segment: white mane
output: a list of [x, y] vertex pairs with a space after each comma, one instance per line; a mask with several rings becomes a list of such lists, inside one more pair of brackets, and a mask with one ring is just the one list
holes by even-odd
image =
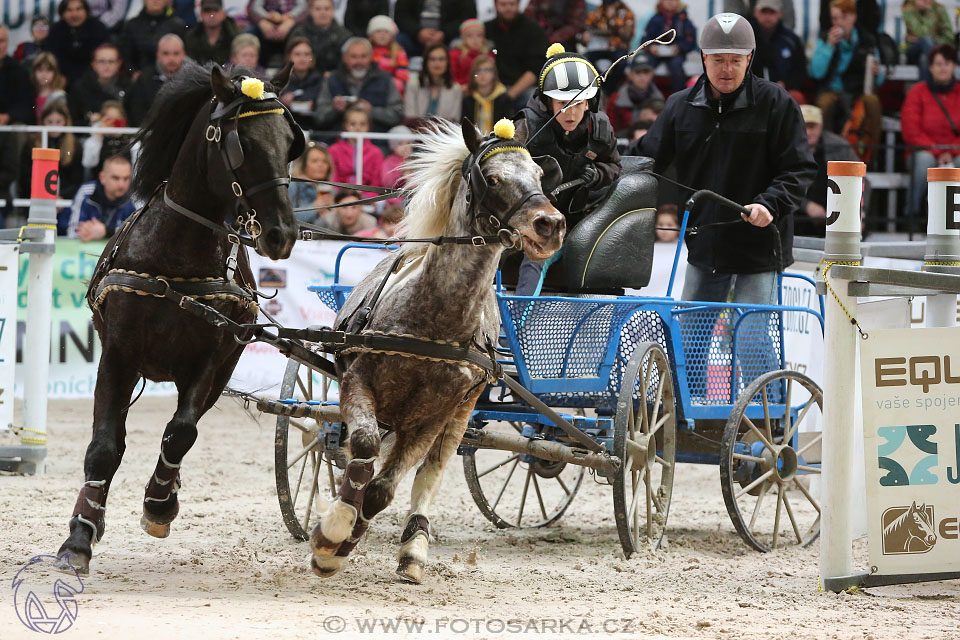
[[469, 153], [464, 141], [460, 125], [446, 121], [432, 121], [422, 134], [410, 158], [402, 165], [405, 175], [404, 186], [411, 189], [412, 193], [406, 207], [399, 234], [406, 237], [415, 238], [431, 237], [444, 234], [450, 221], [453, 202], [461, 181], [461, 165]]

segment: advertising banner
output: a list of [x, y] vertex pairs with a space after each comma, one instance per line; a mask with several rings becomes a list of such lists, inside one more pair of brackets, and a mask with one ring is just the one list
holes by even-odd
[[960, 328], [870, 330], [869, 339], [860, 341], [865, 465], [870, 566], [874, 576], [912, 576], [960, 571], [960, 425], [957, 417], [960, 412]]

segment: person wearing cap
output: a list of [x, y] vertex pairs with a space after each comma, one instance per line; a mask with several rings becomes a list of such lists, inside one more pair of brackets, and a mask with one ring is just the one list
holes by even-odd
[[411, 56], [421, 55], [425, 47], [432, 44], [448, 44], [459, 35], [460, 25], [466, 20], [477, 17], [474, 0], [418, 0], [397, 0], [393, 13], [400, 31], [396, 39]]
[[[527, 104], [515, 117], [517, 138], [524, 141], [529, 152], [544, 170], [543, 187], [556, 208], [564, 214], [568, 230], [595, 209], [607, 194], [608, 188], [620, 174], [621, 163], [613, 128], [606, 114], [599, 110], [598, 73], [587, 59], [577, 54], [566, 53], [561, 45], [555, 44], [548, 49], [548, 59], [541, 70], [536, 91]], [[544, 265], [525, 258], [521, 264], [516, 295], [533, 295]], [[555, 166], [560, 168], [560, 176], [556, 175]]]
[[184, 39], [187, 55], [201, 65], [211, 61], [224, 66], [230, 58], [231, 44], [234, 38], [239, 32], [233, 20], [227, 16], [224, 10], [222, 0], [202, 0], [200, 4], [200, 24], [188, 29]]
[[[701, 31], [699, 42], [705, 72], [691, 88], [672, 94], [650, 131], [639, 142], [639, 154], [655, 158], [655, 171], [661, 173], [673, 163], [679, 182], [693, 189], [708, 189], [745, 206], [751, 214], [741, 214], [706, 198], [698, 200], [691, 212], [690, 225], [701, 227], [710, 223], [733, 222], [742, 217], [743, 223], [702, 228], [699, 233], [687, 236], [688, 263], [682, 296], [684, 300], [726, 301], [732, 288], [734, 301], [753, 304], [774, 304], [777, 300], [777, 270], [792, 265], [793, 214], [798, 210], [817, 169], [809, 148], [799, 106], [782, 87], [749, 73], [756, 45], [754, 31], [746, 18], [727, 12], [711, 17]], [[765, 227], [775, 225], [777, 233]]]
[[464, 89], [471, 82], [470, 69], [478, 56], [487, 56], [493, 60], [492, 43], [486, 39], [486, 35], [484, 23], [478, 19], [473, 18], [464, 21], [460, 27], [460, 38], [452, 42], [449, 51], [451, 75], [454, 81]]
[[631, 124], [641, 118], [641, 110], [653, 100], [664, 101], [664, 96], [654, 82], [654, 69], [655, 63], [645, 52], [640, 51], [622, 65], [627, 63], [626, 81], [617, 92], [612, 95], [608, 103], [607, 114], [615, 131], [619, 137], [624, 137]]
[[367, 35], [373, 47], [372, 52], [372, 58], [373, 64], [392, 76], [399, 92], [403, 96], [407, 83], [410, 79], [409, 62], [406, 51], [395, 39], [398, 32], [396, 23], [388, 16], [382, 15], [372, 17], [367, 28]]
[[[817, 172], [799, 208], [794, 222], [796, 235], [824, 237], [826, 222], [827, 163], [831, 161], [860, 161], [853, 149], [843, 137], [823, 128], [822, 110], [813, 105], [801, 105], [801, 111], [805, 125], [807, 139], [817, 167]], [[870, 184], [865, 178], [863, 183], [864, 193], [862, 200], [862, 209], [867, 209], [870, 193]]]
[[801, 90], [807, 78], [805, 48], [799, 37], [783, 23], [783, 0], [757, 0], [752, 13], [749, 19], [754, 28], [757, 41], [757, 47], [751, 71], [758, 76], [779, 84], [793, 94], [795, 98], [801, 97]]
[[308, 39], [313, 50], [315, 68], [318, 73], [324, 74], [335, 69], [340, 61], [342, 44], [350, 37], [350, 32], [335, 19], [335, 8], [332, 0], [311, 0], [308, 4], [308, 18], [294, 27], [290, 34], [290, 38], [303, 37]]
[[[723, 0], [723, 12], [728, 13], [736, 13], [748, 19], [752, 16], [760, 0]], [[793, 0], [782, 0], [781, 4], [782, 20], [783, 24], [788, 30], [793, 31], [796, 26], [796, 12]]]

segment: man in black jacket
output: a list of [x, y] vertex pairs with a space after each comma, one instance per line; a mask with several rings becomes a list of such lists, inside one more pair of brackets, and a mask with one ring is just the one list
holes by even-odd
[[115, 45], [107, 43], [99, 46], [94, 51], [91, 67], [76, 84], [70, 95], [70, 105], [73, 124], [77, 126], [88, 126], [98, 119], [103, 103], [110, 100], [123, 102], [131, 83], [125, 74], [121, 73], [122, 63], [119, 51]]
[[757, 47], [751, 70], [755, 75], [779, 84], [789, 91], [800, 91], [807, 77], [806, 70], [807, 63], [804, 46], [799, 37], [783, 24], [783, 0], [757, 0], [751, 20], [757, 39]]
[[[817, 170], [807, 140], [800, 108], [782, 87], [748, 73], [756, 45], [754, 34], [747, 20], [735, 14], [720, 14], [711, 18], [701, 31], [700, 42], [705, 72], [694, 86], [672, 95], [649, 133], [639, 141], [640, 154], [654, 157], [657, 173], [675, 162], [678, 181], [695, 189], [709, 189], [746, 206], [751, 215], [741, 214], [744, 223], [710, 227], [687, 237], [688, 261], [683, 296], [685, 300], [726, 301], [732, 287], [734, 301], [752, 304], [775, 304], [777, 300], [777, 271], [792, 264], [793, 212], [797, 211]], [[691, 212], [690, 225], [702, 227], [711, 223], [736, 221], [738, 213], [715, 202], [701, 198]]]
[[125, 96], [124, 105], [130, 126], [140, 126], [143, 121], [162, 85], [174, 76], [182, 66], [185, 58], [185, 49], [182, 39], [174, 34], [167, 34], [161, 38], [157, 46], [156, 62], [153, 70], [144, 70]]
[[547, 39], [543, 30], [536, 22], [519, 12], [519, 0], [495, 0], [496, 18], [485, 24], [486, 37], [495, 44], [497, 70], [501, 81], [507, 88], [507, 95], [521, 107], [537, 84], [537, 72], [542, 64], [544, 52], [547, 46]]
[[215, 62], [220, 65], [225, 65], [229, 59], [232, 41], [239, 31], [233, 20], [227, 16], [224, 10], [222, 0], [203, 0], [200, 4], [200, 23], [188, 29], [183, 39], [188, 57], [202, 65], [211, 61]]
[[30, 80], [29, 73], [13, 57], [6, 55], [9, 37], [7, 27], [0, 25], [0, 125], [6, 125], [15, 123], [34, 124], [36, 118], [33, 114], [34, 102], [34, 93]]
[[172, 33], [182, 38], [185, 34], [185, 26], [183, 21], [175, 15], [165, 0], [144, 0], [141, 12], [135, 17], [125, 23], [119, 37], [119, 44], [127, 71], [132, 74], [141, 71], [150, 72], [155, 64], [158, 41], [165, 35]]

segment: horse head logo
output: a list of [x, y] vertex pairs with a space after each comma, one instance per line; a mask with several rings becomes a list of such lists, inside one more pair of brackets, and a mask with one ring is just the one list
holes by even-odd
[[82, 592], [84, 588], [82, 581], [72, 567], [66, 572], [60, 566], [69, 566], [67, 562], [59, 563], [57, 557], [50, 555], [42, 555], [34, 557], [18, 571], [12, 582], [11, 587], [14, 591], [14, 603], [18, 617], [23, 624], [32, 631], [48, 634], [58, 634], [70, 628], [76, 620], [78, 611], [77, 594]]
[[937, 540], [934, 524], [934, 507], [923, 504], [919, 506], [914, 501], [910, 507], [892, 507], [883, 512], [882, 516], [883, 536], [883, 554], [907, 554], [926, 553], [934, 546]]

